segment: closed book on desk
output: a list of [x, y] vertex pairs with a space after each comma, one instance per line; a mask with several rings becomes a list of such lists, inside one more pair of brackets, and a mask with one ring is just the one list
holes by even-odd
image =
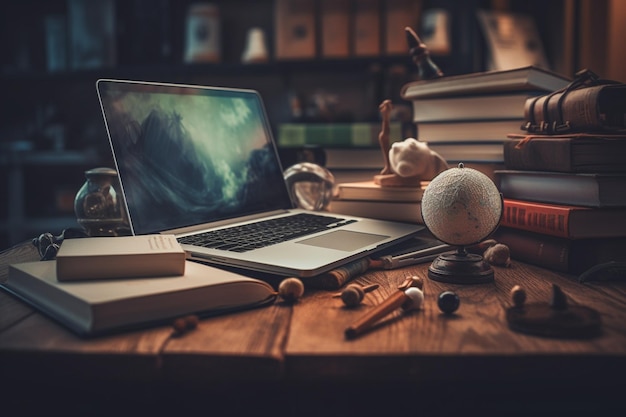
[[505, 199], [501, 226], [572, 239], [607, 237], [626, 237], [626, 207], [614, 208], [597, 208], [549, 204], [518, 200]]
[[163, 276], [182, 275], [185, 270], [185, 264], [186, 253], [173, 235], [165, 235], [156, 234], [150, 235], [111, 237], [95, 237], [80, 239], [66, 239], [61, 245], [57, 255], [57, 277], [59, 281], [118, 278], [153, 277]]
[[504, 162], [507, 169], [518, 170], [526, 170], [568, 172], [626, 172], [626, 162], [623, 157], [626, 153], [626, 135], [596, 134], [582, 134], [550, 135], [509, 135], [510, 140], [505, 142], [503, 150]]
[[494, 175], [495, 183], [504, 197], [514, 199], [556, 204], [575, 205], [590, 207], [621, 207], [626, 206], [626, 172], [620, 173], [570, 173], [539, 171], [507, 170], [495, 170]]
[[528, 99], [524, 107], [524, 114], [527, 132], [557, 134], [561, 131], [576, 132], [605, 131], [612, 132], [619, 131], [626, 132], [626, 84], [608, 84], [591, 86]]
[[360, 200], [333, 200], [330, 204], [329, 211], [338, 214], [351, 215], [375, 219], [388, 220], [419, 224], [424, 224], [421, 212], [421, 202], [368, 201]]
[[[431, 97], [458, 96], [501, 92], [526, 91], [542, 90], [548, 92], [555, 91], [568, 85], [570, 80], [553, 72], [537, 67], [530, 66], [514, 69], [498, 71], [489, 71], [458, 75], [440, 77], [435, 79], [414, 81], [404, 85], [401, 90], [401, 97], [408, 100]], [[519, 116], [523, 117], [523, 113]]]
[[367, 181], [349, 182], [337, 184], [337, 193], [336, 198], [343, 200], [365, 200], [384, 201], [417, 202], [421, 201], [424, 191], [429, 181], [423, 181], [421, 187], [383, 187], [371, 180]]
[[427, 122], [417, 124], [417, 129], [419, 140], [430, 143], [449, 142], [475, 142], [479, 143], [490, 142], [497, 142], [501, 143], [507, 140], [507, 136], [512, 133], [521, 132], [520, 126], [524, 120], [520, 119], [453, 122]]
[[553, 270], [573, 274], [579, 274], [598, 264], [614, 261], [622, 262], [626, 261], [626, 238], [606, 238], [572, 239], [562, 238], [536, 233], [517, 230], [505, 227], [499, 227], [493, 235], [495, 240], [508, 246], [513, 259], [529, 263]]
[[80, 335], [93, 335], [160, 322], [183, 315], [195, 313], [215, 314], [259, 306], [274, 299], [274, 290], [268, 283], [238, 274], [187, 260], [184, 275], [167, 277], [87, 281], [83, 282], [58, 282], [56, 271], [56, 261], [31, 262], [10, 265], [8, 279], [3, 286], [39, 310], [55, 319]]
[[522, 119], [524, 114], [524, 105], [527, 99], [545, 93], [541, 90], [524, 92], [502, 93], [447, 97], [425, 98], [412, 100], [413, 118], [414, 123], [449, 121], [490, 120], [511, 119]]

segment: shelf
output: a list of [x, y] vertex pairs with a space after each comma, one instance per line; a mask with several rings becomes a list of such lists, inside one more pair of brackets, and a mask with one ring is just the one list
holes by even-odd
[[[5, 83], [21, 82], [53, 82], [90, 80], [96, 78], [124, 78], [128, 79], [158, 76], [162, 77], [173, 76], [177, 77], [214, 75], [221, 76], [247, 76], [288, 75], [295, 72], [338, 73], [343, 74], [352, 72], [368, 70], [374, 72], [394, 66], [405, 66], [412, 70], [413, 63], [408, 55], [360, 58], [362, 57], [352, 57], [341, 59], [309, 59], [272, 61], [265, 63], [218, 63], [133, 65], [87, 70], [51, 72], [43, 71], [30, 71], [10, 72], [6, 71], [2, 74], [2, 78]], [[446, 62], [451, 60], [447, 56], [436, 58], [439, 62]]]

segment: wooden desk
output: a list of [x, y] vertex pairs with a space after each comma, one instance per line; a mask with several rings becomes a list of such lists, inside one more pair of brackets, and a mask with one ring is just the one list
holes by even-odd
[[[426, 279], [424, 309], [410, 314], [395, 314], [383, 325], [354, 340], [344, 340], [343, 330], [369, 309], [389, 295], [408, 274], [426, 277], [427, 264], [391, 271], [374, 271], [357, 278], [357, 283], [378, 283], [382, 287], [367, 295], [362, 306], [348, 310], [331, 292], [308, 290], [302, 300], [293, 306], [279, 302], [267, 307], [202, 320], [197, 330], [176, 339], [165, 326], [84, 341], [5, 292], [0, 291], [0, 416], [53, 414], [60, 415], [186, 415], [197, 411], [199, 415], [279, 414], [303, 416], [326, 415], [389, 415], [401, 412], [416, 415], [449, 415], [455, 412], [464, 415], [591, 415], [626, 410], [621, 397], [626, 365], [626, 282], [578, 283], [574, 278], [515, 261], [511, 268], [496, 268], [496, 283], [464, 286], [439, 283]], [[572, 303], [591, 305], [602, 313], [603, 335], [590, 340], [555, 340], [520, 334], [507, 329], [503, 309], [510, 304], [509, 291], [518, 282], [526, 288], [529, 301], [549, 300], [552, 282], [560, 285]], [[38, 258], [28, 243], [0, 254], [0, 280], [6, 279], [7, 264]], [[461, 306], [454, 316], [441, 315], [436, 305], [436, 296], [444, 289], [454, 289], [461, 298]]]

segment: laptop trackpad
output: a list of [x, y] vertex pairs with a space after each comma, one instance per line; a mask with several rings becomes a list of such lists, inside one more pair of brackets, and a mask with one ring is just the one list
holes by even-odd
[[297, 243], [320, 247], [346, 251], [353, 251], [385, 239], [389, 237], [389, 236], [358, 232], [341, 230], [338, 230], [319, 236], [299, 241]]

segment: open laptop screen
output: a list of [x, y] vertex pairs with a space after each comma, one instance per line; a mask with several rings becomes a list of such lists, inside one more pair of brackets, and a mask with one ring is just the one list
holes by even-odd
[[292, 208], [260, 96], [254, 91], [110, 80], [99, 80], [97, 87], [117, 168], [126, 199], [132, 228], [135, 234], [153, 233], [278, 209]]

